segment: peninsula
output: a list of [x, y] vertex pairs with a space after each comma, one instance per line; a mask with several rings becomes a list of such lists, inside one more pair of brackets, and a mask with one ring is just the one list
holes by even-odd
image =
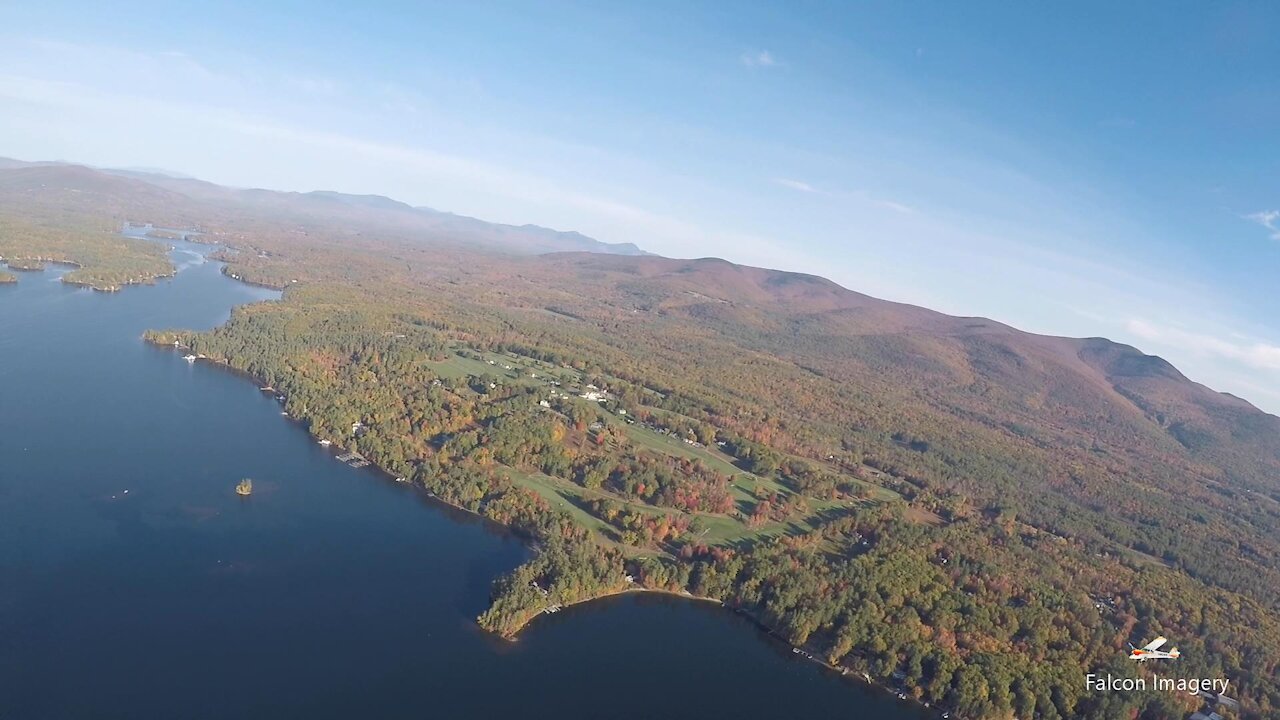
[[[185, 180], [155, 179], [161, 203], [135, 199], [136, 187], [83, 169], [45, 170], [43, 184], [92, 182], [133, 201], [130, 218], [113, 217], [105, 206], [25, 195], [31, 213], [81, 217], [84, 224], [146, 220], [162, 226], [207, 228], [234, 278], [284, 289], [283, 300], [241, 307], [212, 332], [156, 329], [146, 339], [247, 373], [313, 434], [442, 500], [515, 529], [537, 549], [529, 562], [497, 581], [481, 626], [510, 638], [533, 619], [573, 603], [643, 587], [712, 599], [752, 616], [802, 653], [963, 717], [1053, 717], [1174, 716], [1186, 700], [1161, 692], [1098, 696], [1083, 685], [1085, 673], [1115, 662], [1137, 626], [1204, 642], [1188, 670], [1237, 678], [1245, 707], [1270, 708], [1280, 689], [1273, 677], [1252, 670], [1280, 663], [1279, 530], [1273, 510], [1280, 420], [1190, 381], [1161, 359], [1109, 340], [1041, 337], [981, 318], [959, 318], [861, 295], [818, 277], [699, 259], [575, 252], [534, 255], [503, 233], [507, 246], [482, 245], [432, 230], [428, 218], [366, 198], [284, 195], [243, 207], [229, 188], [213, 202]], [[146, 253], [90, 232], [80, 253], [64, 255], [94, 272], [94, 257]], [[1221, 547], [1254, 548], [1224, 564]], [[23, 254], [48, 256], [35, 234]]]

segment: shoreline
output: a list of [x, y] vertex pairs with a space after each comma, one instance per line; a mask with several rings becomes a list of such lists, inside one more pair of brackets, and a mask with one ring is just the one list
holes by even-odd
[[[683, 591], [643, 586], [634, 586], [584, 598], [560, 605], [561, 610], [628, 595], [655, 595], [716, 605], [742, 618], [774, 641], [791, 648], [793, 654], [801, 655], [804, 659], [844, 678], [851, 679], [869, 689], [885, 692], [922, 709], [941, 714], [950, 714], [905, 693], [902, 689], [879, 683], [866, 674], [858, 673], [849, 667], [830, 663], [812, 652], [805, 646], [795, 646], [777, 634], [775, 630], [763, 622], [759, 617], [745, 609], [713, 597], [697, 595]], [[545, 613], [539, 612], [523, 624], [510, 636], [486, 631], [502, 640], [513, 643], [518, 641], [521, 634]]]
[[250, 286], [268, 289], [283, 293], [291, 285], [274, 285], [264, 282], [247, 279], [237, 274], [230, 272], [230, 263], [226, 260], [222, 260], [207, 258], [215, 262], [221, 262], [223, 266], [220, 271], [221, 274], [234, 281]]
[[[732, 610], [736, 613], [749, 617], [745, 612], [732, 608], [725, 602], [712, 597], [695, 595], [687, 592], [637, 585], [607, 592], [576, 600], [559, 605], [560, 610], [576, 607], [599, 601], [631, 595], [651, 594], [713, 604]], [[509, 642], [517, 642], [520, 634], [542, 616], [545, 610], [535, 615], [525, 622], [510, 635], [502, 634], [486, 630], [492, 635]]]
[[[683, 591], [644, 586], [632, 586], [560, 604], [561, 610], [599, 601], [631, 595], [652, 594], [703, 603], [714, 604], [743, 618], [774, 640], [791, 648], [793, 652], [833, 673], [860, 683], [865, 687], [885, 692], [922, 709], [941, 714], [945, 712], [923, 702], [886, 683], [882, 684], [866, 675], [844, 666], [831, 664], [803, 646], [792, 645], [773, 628], [747, 609], [713, 597], [697, 595]], [[372, 461], [365, 469], [375, 471], [393, 483], [408, 485], [412, 491], [438, 505], [501, 529], [517, 538], [532, 552], [537, 553], [537, 545], [516, 528], [495, 521], [481, 514], [442, 498], [428, 488], [411, 482], [399, 482], [397, 476]], [[485, 634], [508, 643], [518, 642], [520, 635], [546, 612], [540, 611], [530, 617], [509, 635], [489, 630], [475, 622]], [[251, 381], [261, 389], [263, 380], [222, 360], [206, 356], [197, 359]], [[165, 343], [144, 339], [149, 345], [161, 349], [190, 351], [191, 347], [179, 343]], [[335, 451], [350, 450], [337, 444], [328, 446], [329, 451], [336, 460]], [[302, 421], [290, 414], [285, 413], [286, 419], [302, 426]], [[304, 430], [312, 441], [320, 439], [305, 425]]]
[[[85, 269], [83, 265], [73, 260], [38, 257], [33, 258], [10, 258], [3, 264], [13, 279], [2, 282], [17, 282], [17, 273], [42, 273], [50, 269], [49, 265], [65, 266], [66, 271], [58, 281], [70, 286], [89, 289], [98, 292], [111, 293], [118, 292], [127, 286], [154, 284], [154, 280], [175, 277], [178, 269], [172, 266], [169, 272], [132, 277], [115, 284], [103, 284], [91, 280], [69, 279], [68, 275], [73, 272]], [[36, 265], [12, 265], [11, 260], [34, 261]]]
[[[792, 648], [792, 652], [847, 679], [851, 674], [853, 679], [867, 687], [888, 693], [900, 700], [937, 715], [948, 716], [950, 712], [941, 710], [905, 693], [905, 688], [894, 688], [886, 683], [881, 684], [864, 673], [860, 674], [846, 666], [833, 665], [802, 646], [794, 646], [756, 615], [740, 606], [711, 597], [663, 588], [656, 588], [637, 585], [561, 604], [561, 610], [628, 594], [653, 594], [698, 602], [713, 603], [741, 617], [778, 642]], [[490, 523], [517, 538], [532, 552], [538, 552], [538, 546], [516, 528], [498, 522], [460, 505], [445, 500], [430, 489], [411, 482], [401, 482], [395, 474], [371, 460], [368, 468], [376, 471], [392, 482], [410, 486], [414, 492], [452, 511], [462, 512], [470, 518]], [[526, 620], [511, 634], [496, 633], [477, 624], [484, 633], [507, 642], [515, 643], [529, 626], [546, 613], [540, 611]], [[200, 356], [199, 359], [250, 380], [260, 389], [265, 380], [214, 357]], [[143, 337], [143, 341], [154, 347], [188, 351], [192, 348], [177, 342], [159, 342]], [[251, 286], [264, 286], [236, 277], [226, 271], [230, 264], [223, 261], [223, 277]], [[303, 428], [312, 441], [319, 439], [308, 426]], [[301, 420], [285, 412], [284, 417], [300, 425]], [[329, 445], [330, 450], [350, 450], [346, 447]]]

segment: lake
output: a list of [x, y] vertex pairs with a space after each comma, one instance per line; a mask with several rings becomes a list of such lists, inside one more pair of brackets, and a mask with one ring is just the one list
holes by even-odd
[[[768, 718], [777, 717], [916, 718], [923, 712], [799, 658], [740, 617], [715, 605], [665, 597], [632, 595], [579, 606], [537, 620], [513, 644], [478, 630], [473, 618], [485, 608], [491, 580], [527, 558], [525, 546], [504, 530], [439, 505], [369, 469], [355, 470], [337, 462], [249, 380], [140, 341], [144, 329], [173, 327], [207, 329], [224, 322], [234, 305], [279, 297], [224, 277], [205, 247], [176, 241], [173, 256], [181, 271], [173, 278], [107, 295], [58, 283], [63, 268], [22, 274], [17, 285], [0, 285], [0, 718], [496, 718]], [[252, 497], [238, 498], [233, 488], [243, 476], [255, 479]]]

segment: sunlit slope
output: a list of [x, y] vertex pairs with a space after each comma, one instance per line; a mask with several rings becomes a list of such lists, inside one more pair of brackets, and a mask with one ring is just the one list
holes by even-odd
[[[1039, 337], [984, 318], [960, 318], [858, 294], [819, 277], [701, 260], [570, 252], [530, 255], [537, 243], [511, 253], [418, 223], [418, 211], [383, 198], [243, 191], [186, 181], [45, 167], [0, 171], [0, 210], [44, 223], [108, 226], [123, 219], [207, 230], [209, 239], [227, 244], [228, 273], [287, 289], [283, 302], [238, 310], [227, 327], [211, 333], [166, 335], [258, 377], [284, 393], [287, 409], [323, 437], [350, 444], [380, 465], [461, 506], [526, 530], [550, 549], [503, 587], [488, 626], [514, 633], [549, 602], [529, 582], [568, 602], [623, 588], [621, 568], [643, 556], [659, 566], [627, 567], [654, 585], [712, 596], [751, 612], [789, 640], [885, 682], [904, 672], [917, 697], [987, 717], [1112, 717], [1147, 706], [1148, 699], [1103, 701], [1080, 694], [1080, 672], [1122, 657], [1126, 641], [1152, 631], [1178, 637], [1190, 669], [1231, 674], [1259, 716], [1280, 705], [1274, 672], [1280, 662], [1280, 628], [1280, 419], [1193, 382], [1163, 360], [1109, 340]], [[608, 403], [584, 399], [589, 384], [610, 389]], [[600, 571], [586, 583], [575, 567]]]

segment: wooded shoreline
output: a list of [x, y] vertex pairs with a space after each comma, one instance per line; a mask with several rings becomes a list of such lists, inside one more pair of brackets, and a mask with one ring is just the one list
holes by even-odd
[[[719, 598], [807, 658], [825, 660], [968, 718], [1015, 711], [1019, 717], [1109, 717], [1119, 709], [1175, 712], [1173, 697], [1100, 698], [1081, 691], [1068, 671], [1112, 661], [1137, 621], [1186, 638], [1196, 633], [1151, 596], [1215, 619], [1208, 636], [1246, 652], [1262, 652], [1269, 637], [1262, 608], [1143, 559], [1160, 559], [1162, 523], [1144, 531], [1106, 513], [1108, 524], [1090, 535], [1072, 524], [1084, 517], [1058, 495], [1035, 493], [1075, 446], [1026, 448], [1032, 425], [985, 431], [934, 422], [940, 411], [896, 394], [858, 361], [897, 361], [855, 345], [833, 354], [808, 346], [793, 351], [827, 359], [829, 373], [789, 377], [810, 368], [747, 317], [703, 317], [701, 299], [682, 315], [684, 272], [713, 284], [715, 269], [658, 261], [641, 297], [597, 258], [556, 260], [552, 271], [537, 275], [542, 263], [493, 260], [493, 272], [573, 279], [584, 292], [575, 317], [599, 322], [598, 330], [509, 309], [566, 308], [533, 281], [516, 300], [493, 301], [466, 275], [416, 285], [385, 263], [349, 271], [343, 245], [311, 265], [280, 263], [289, 246], [264, 243], [262, 252], [242, 252], [223, 273], [298, 286], [282, 302], [238, 307], [227, 324], [209, 332], [176, 331], [166, 334], [221, 364], [288, 395], [284, 409], [317, 436], [350, 446], [440, 503], [532, 538], [533, 559], [497, 582], [482, 627], [512, 638], [545, 610], [625, 593], [623, 570], [650, 591]], [[762, 362], [724, 374], [672, 345], [667, 363], [642, 351], [646, 339], [676, 338], [710, 344], [713, 350], [744, 348]], [[855, 505], [842, 477], [889, 489], [897, 496]], [[772, 313], [736, 287], [753, 279], [737, 277], [717, 292], [756, 312]], [[1227, 580], [1249, 591], [1268, 576], [1231, 568]], [[1194, 544], [1165, 554], [1204, 572]], [[843, 396], [831, 373], [844, 373], [867, 400]], [[1268, 677], [1240, 684], [1266, 704]], [[981, 371], [982, 348], [967, 347], [958, 357]], [[1123, 347], [1088, 341], [1083, 350], [1134, 355]], [[704, 337], [697, 330], [710, 323], [744, 335]], [[675, 327], [655, 327], [650, 316], [659, 304]], [[1101, 495], [1086, 472], [1072, 488]], [[644, 300], [624, 319], [614, 303]], [[936, 388], [936, 374], [926, 374], [908, 382]], [[1251, 672], [1228, 657], [1221, 660], [1239, 676]], [[350, 285], [352, 271], [377, 282]]]
[[[631, 595], [652, 595], [715, 605], [725, 609], [745, 619], [759, 630], [778, 642], [791, 647], [806, 659], [842, 676], [851, 676], [851, 668], [828, 662], [817, 655], [815, 649], [791, 646], [778, 630], [747, 609], [714, 597], [694, 594], [686, 591], [638, 585], [614, 589], [559, 604], [558, 610], [587, 605], [599, 601]], [[504, 524], [440, 496], [429, 489], [414, 483], [410, 488], [432, 503], [493, 525], [519, 538], [535, 554], [540, 551], [537, 539], [516, 527]], [[495, 637], [510, 642], [518, 642], [520, 634], [546, 613], [541, 611], [528, 617], [508, 632], [499, 632], [478, 623], [484, 630]], [[217, 358], [201, 357], [199, 359], [261, 387], [265, 380]], [[851, 677], [864, 685], [892, 694], [900, 692], [886, 684], [879, 684], [861, 675]], [[144, 338], [146, 342], [163, 349], [188, 351], [192, 348], [180, 343], [176, 345], [160, 342], [153, 338]], [[396, 475], [374, 462], [367, 468], [381, 474], [388, 480], [394, 482], [398, 479]], [[312, 440], [324, 439], [312, 434], [307, 423], [289, 414], [288, 419], [302, 426]], [[924, 707], [929, 706], [913, 698], [902, 698]], [[333, 444], [329, 449], [334, 453], [346, 449]]]
[[60, 282], [72, 286], [85, 288], [98, 292], [110, 293], [119, 292], [124, 286], [153, 284], [156, 279], [175, 277], [177, 272], [175, 268], [165, 273], [149, 273], [127, 278], [117, 283], [106, 283], [96, 280], [75, 279], [69, 276], [72, 272], [85, 269], [83, 265], [72, 260], [40, 257], [29, 258], [9, 258], [5, 265], [9, 272], [0, 269], [0, 283], [9, 283], [18, 281], [13, 272], [30, 273], [39, 273], [48, 270], [49, 265], [65, 266], [67, 272], [60, 278]]

